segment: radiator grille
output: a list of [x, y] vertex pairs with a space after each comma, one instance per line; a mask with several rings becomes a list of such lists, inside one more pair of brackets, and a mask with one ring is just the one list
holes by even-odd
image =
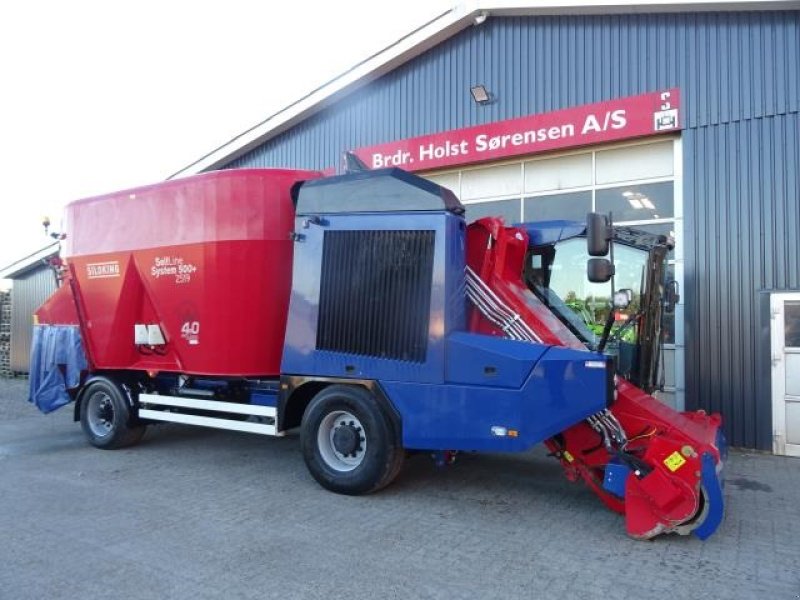
[[427, 349], [435, 232], [431, 231], [325, 231], [324, 238], [319, 315], [317, 327], [317, 349], [418, 362], [424, 362]]

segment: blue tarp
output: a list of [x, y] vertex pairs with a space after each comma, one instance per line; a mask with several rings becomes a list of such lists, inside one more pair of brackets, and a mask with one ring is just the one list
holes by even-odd
[[49, 413], [69, 403], [71, 399], [66, 390], [75, 388], [80, 384], [81, 372], [87, 370], [88, 366], [78, 327], [65, 325], [36, 325], [33, 331], [30, 370], [30, 392], [29, 401], [36, 405], [42, 412]]

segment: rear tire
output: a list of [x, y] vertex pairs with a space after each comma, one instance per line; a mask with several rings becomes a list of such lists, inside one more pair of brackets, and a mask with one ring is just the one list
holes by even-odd
[[131, 408], [119, 386], [108, 380], [100, 379], [89, 384], [82, 396], [80, 408], [80, 420], [84, 434], [91, 445], [103, 449], [115, 449], [133, 445], [141, 441], [146, 429], [146, 425], [134, 422], [134, 417]]
[[315, 396], [305, 410], [301, 427], [301, 445], [307, 468], [318, 483], [327, 489], [341, 494], [358, 495], [376, 491], [390, 484], [401, 470], [405, 452], [398, 442], [391, 422], [373, 395], [363, 388], [354, 386], [334, 385], [324, 389]]

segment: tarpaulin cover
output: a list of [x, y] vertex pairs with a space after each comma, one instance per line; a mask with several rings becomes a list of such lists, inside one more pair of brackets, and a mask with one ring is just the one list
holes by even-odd
[[78, 327], [66, 325], [36, 325], [34, 329], [32, 344], [30, 370], [30, 394], [29, 401], [36, 405], [42, 412], [49, 413], [69, 403], [71, 399], [66, 390], [78, 387], [80, 382], [81, 372], [87, 370], [88, 366]]

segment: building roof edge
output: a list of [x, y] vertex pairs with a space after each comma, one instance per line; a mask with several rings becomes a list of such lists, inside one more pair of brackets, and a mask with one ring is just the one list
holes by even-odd
[[349, 69], [184, 167], [169, 175], [166, 179], [173, 179], [219, 168], [256, 147], [290, 129], [348, 94], [395, 69], [470, 26], [480, 26], [486, 18], [499, 17], [571, 14], [611, 14], [668, 12], [800, 10], [800, 0], [708, 0], [699, 2], [688, 0], [669, 2], [647, 0], [635, 2], [619, 0], [605, 0], [589, 3], [582, 1], [541, 2], [533, 6], [531, 0], [467, 0], [434, 17], [388, 46], [366, 58]]
[[14, 262], [0, 269], [0, 279], [13, 279], [25, 273], [41, 263], [42, 260], [49, 258], [58, 254], [60, 246], [59, 242], [55, 242], [38, 250], [33, 253]]

